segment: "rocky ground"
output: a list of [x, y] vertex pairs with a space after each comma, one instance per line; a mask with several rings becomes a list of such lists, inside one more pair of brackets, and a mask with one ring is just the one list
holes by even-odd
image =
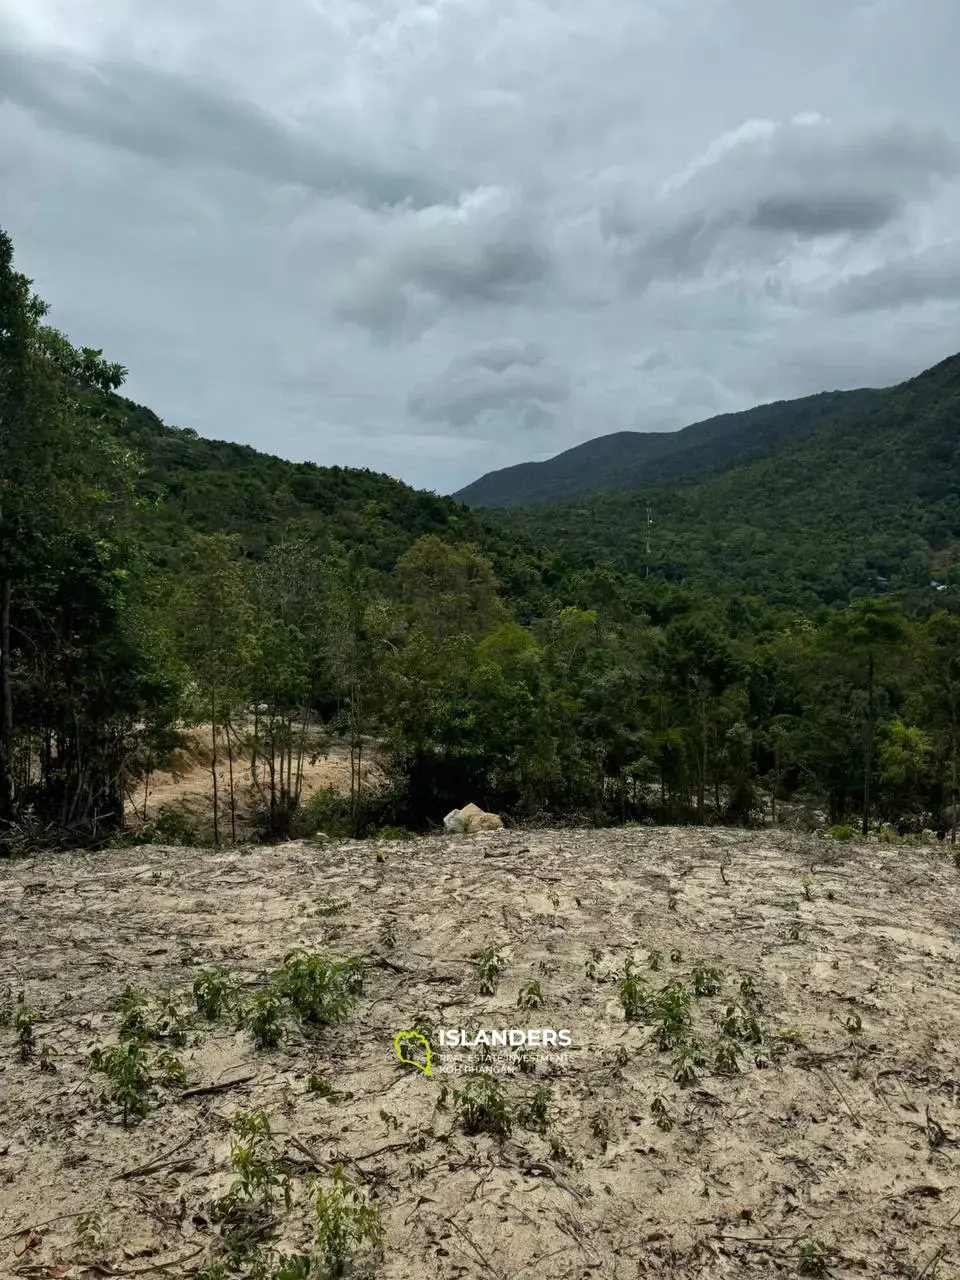
[[[156, 847], [0, 862], [0, 988], [11, 986], [0, 1042], [0, 1275], [182, 1276], [208, 1267], [227, 1230], [210, 1207], [234, 1181], [229, 1165], [237, 1112], [264, 1111], [274, 1134], [269, 1171], [290, 1179], [290, 1209], [275, 1195], [258, 1248], [308, 1253], [314, 1234], [306, 1179], [315, 1174], [322, 1189], [340, 1162], [362, 1201], [379, 1207], [385, 1232], [382, 1255], [358, 1253], [358, 1267], [386, 1277], [711, 1277], [779, 1274], [927, 1278], [960, 1275], [960, 977], [960, 873], [942, 847], [856, 845], [778, 832], [641, 828], [617, 831], [507, 831], [388, 844], [351, 842], [208, 851]], [[341, 1026], [312, 1031], [293, 1021], [279, 1046], [261, 1050], [231, 1016], [187, 1019], [196, 974], [223, 965], [247, 1004], [295, 945], [364, 960], [363, 996]], [[165, 1030], [184, 1032], [144, 1048], [155, 1077], [164, 1046], [184, 1064], [187, 1089], [156, 1082], [146, 1090], [147, 1113], [125, 1125], [87, 1049], [116, 1042], [119, 997], [128, 984], [168, 1003]], [[479, 1118], [502, 1131], [470, 1134], [463, 1068], [491, 1069], [466, 1049], [440, 1049], [436, 1027], [569, 1029], [573, 1045], [566, 1054], [546, 1048], [532, 1071], [497, 1074]], [[419, 1027], [432, 1043], [432, 1075], [397, 1061], [395, 1035]], [[491, 947], [504, 961], [485, 995], [473, 954]], [[626, 1019], [620, 985], [633, 960], [640, 1017]]]

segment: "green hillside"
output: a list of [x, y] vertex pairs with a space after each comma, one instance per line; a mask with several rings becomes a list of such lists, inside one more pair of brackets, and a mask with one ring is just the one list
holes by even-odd
[[524, 614], [535, 608], [538, 597], [570, 571], [557, 557], [541, 553], [519, 534], [507, 534], [480, 514], [471, 512], [453, 499], [415, 489], [391, 477], [366, 470], [290, 462], [235, 443], [200, 438], [195, 431], [166, 425], [150, 410], [113, 394], [103, 399], [107, 420], [114, 434], [137, 452], [141, 466], [136, 490], [145, 501], [137, 517], [152, 559], [159, 567], [177, 572], [188, 559], [195, 535], [215, 533], [235, 534], [248, 558], [256, 561], [291, 535], [302, 534], [355, 549], [369, 568], [386, 573], [418, 538], [431, 533], [451, 542], [476, 542], [491, 559], [504, 590]]
[[826, 392], [796, 400], [777, 402], [699, 422], [676, 432], [620, 432], [585, 442], [546, 461], [523, 464], [488, 473], [453, 496], [472, 507], [511, 508], [543, 503], [573, 500], [602, 492], [649, 489], [714, 474], [773, 455], [786, 444], [805, 437], [827, 425], [853, 420], [870, 411], [882, 392], [867, 389], [842, 392]]
[[[740, 464], [705, 480], [647, 491], [597, 495], [580, 501], [495, 514], [502, 528], [552, 547], [578, 564], [610, 563], [630, 572], [685, 580], [724, 591], [736, 588], [764, 595], [771, 601], [840, 604], [856, 594], [893, 592], [919, 603], [932, 593], [944, 602], [931, 581], [960, 587], [960, 356], [954, 356], [906, 383], [860, 399], [857, 413], [827, 418], [815, 430], [782, 444], [771, 456]], [[648, 506], [654, 512], [650, 556], [646, 552]]]

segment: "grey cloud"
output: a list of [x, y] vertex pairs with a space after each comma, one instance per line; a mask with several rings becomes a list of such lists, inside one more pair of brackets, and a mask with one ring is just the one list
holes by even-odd
[[645, 205], [634, 195], [632, 206], [621, 190], [614, 193], [608, 208], [600, 211], [604, 234], [632, 238], [624, 280], [629, 287], [644, 289], [654, 280], [669, 281], [702, 274], [712, 265], [777, 258], [783, 238], [812, 239], [840, 234], [862, 239], [892, 224], [909, 202], [928, 197], [937, 181], [960, 173], [960, 150], [954, 140], [933, 132], [894, 127], [856, 132], [841, 129], [815, 117], [800, 116], [783, 126], [766, 121], [749, 122], [714, 142], [701, 159], [664, 187], [660, 202]]
[[415, 174], [385, 168], [328, 147], [317, 135], [278, 119], [254, 104], [185, 76], [173, 75], [141, 64], [106, 61], [87, 63], [59, 52], [36, 51], [12, 41], [0, 44], [0, 99], [24, 108], [44, 124], [59, 131], [163, 161], [221, 165], [270, 182], [295, 184], [322, 194], [344, 193], [366, 205], [393, 205], [409, 201], [420, 208], [450, 197], [450, 185]]
[[900, 203], [894, 194], [871, 195], [849, 191], [835, 194], [827, 193], [804, 196], [778, 196], [761, 199], [749, 222], [761, 231], [792, 232], [801, 236], [812, 237], [848, 232], [867, 232], [879, 229], [894, 217]]
[[[936, 131], [960, 119], [958, 0], [889, 0], [870, 6], [826, 0], [596, 0], [587, 6], [567, 0], [287, 0], [272, 8], [249, 0], [0, 0], [0, 218], [57, 322], [79, 342], [100, 346], [131, 369], [130, 394], [176, 423], [294, 457], [387, 470], [412, 482], [453, 491], [483, 471], [615, 430], [677, 427], [719, 411], [832, 387], [890, 383], [950, 354], [957, 273], [949, 242], [960, 224], [956, 141]], [[669, 353], [669, 365], [641, 364], [657, 349]]]
[[831, 292], [830, 301], [837, 311], [849, 313], [876, 311], [899, 308], [934, 300], [960, 302], [960, 240], [954, 240], [917, 254], [905, 257], [844, 281]]
[[537, 344], [503, 340], [453, 360], [441, 376], [414, 388], [408, 396], [407, 408], [412, 416], [424, 422], [447, 423], [461, 427], [473, 425], [489, 412], [508, 417], [520, 427], [532, 428], [547, 424], [554, 418], [548, 405], [563, 403], [569, 396], [569, 379], [563, 371], [549, 362], [546, 352]]
[[538, 213], [519, 198], [500, 191], [478, 191], [462, 199], [459, 204], [418, 212], [402, 212], [370, 230], [371, 248], [354, 269], [346, 271], [335, 305], [336, 314], [383, 336], [417, 336], [432, 325], [444, 308], [467, 304], [510, 304], [549, 279], [553, 259], [537, 221]]

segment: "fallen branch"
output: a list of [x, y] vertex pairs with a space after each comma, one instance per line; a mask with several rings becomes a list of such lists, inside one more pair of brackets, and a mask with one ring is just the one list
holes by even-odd
[[525, 1174], [543, 1174], [550, 1178], [556, 1185], [570, 1194], [581, 1204], [586, 1202], [587, 1197], [581, 1192], [563, 1179], [551, 1165], [543, 1161], [515, 1161], [506, 1156], [502, 1157], [506, 1164], [513, 1166]]
[[859, 1116], [824, 1066], [819, 1068], [830, 1083], [844, 1104], [857, 1127], [862, 1128], [863, 1124]]
[[256, 1072], [235, 1078], [229, 1081], [220, 1083], [193, 1087], [185, 1090], [180, 1095], [181, 1099], [200, 1096], [207, 1096], [222, 1093], [256, 1078]]
[[113, 1176], [112, 1181], [125, 1180], [148, 1175], [159, 1170], [168, 1164], [172, 1158], [193, 1140], [197, 1133], [195, 1128], [187, 1137], [166, 1152], [141, 1165], [127, 1171], [123, 1171]]

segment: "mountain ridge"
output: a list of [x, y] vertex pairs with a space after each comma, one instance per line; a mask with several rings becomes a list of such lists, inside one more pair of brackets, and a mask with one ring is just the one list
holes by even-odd
[[647, 489], [700, 479], [771, 455], [789, 441], [812, 433], [834, 418], [839, 425], [863, 413], [888, 392], [893, 387], [824, 391], [790, 400], [782, 399], [698, 421], [674, 432], [618, 432], [588, 440], [543, 461], [523, 463], [489, 472], [451, 495], [469, 507], [509, 508], [576, 499], [598, 493]]

